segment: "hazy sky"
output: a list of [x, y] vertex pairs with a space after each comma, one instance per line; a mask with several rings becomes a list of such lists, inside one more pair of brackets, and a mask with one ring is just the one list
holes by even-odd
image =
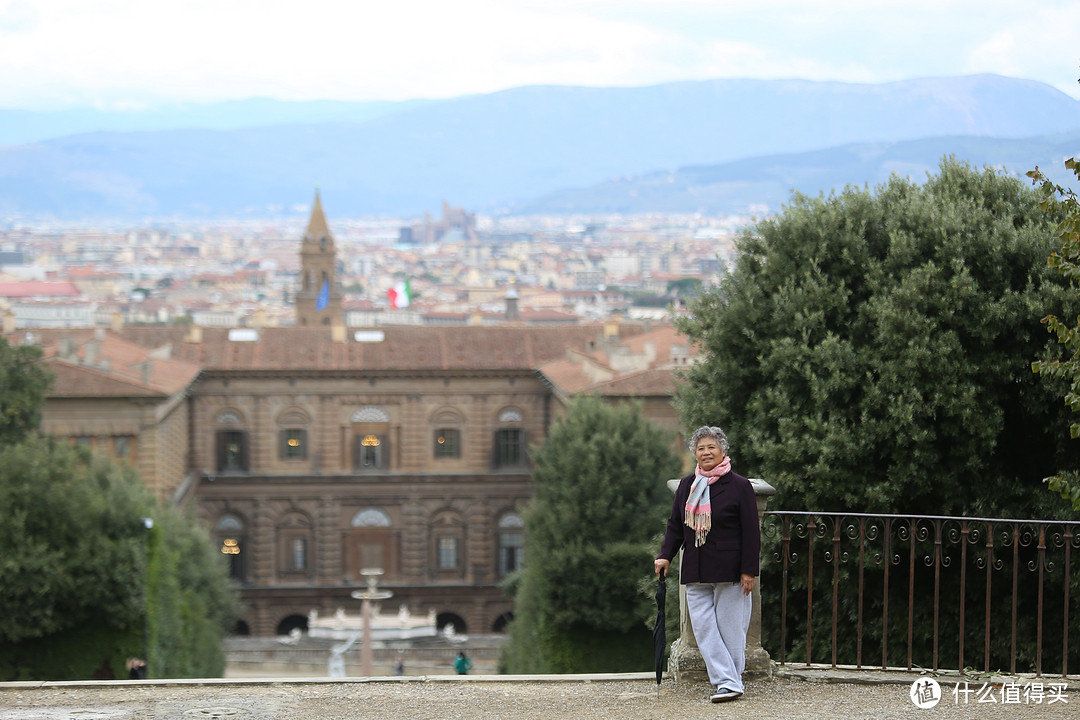
[[993, 73], [1042, 81], [1080, 98], [1080, 1], [1071, 0], [455, 0], [0, 0], [0, 107], [44, 108], [77, 105], [118, 108], [162, 101], [202, 102], [253, 97], [364, 100], [449, 97], [533, 84], [636, 85], [711, 78], [784, 78], [876, 82], [922, 77]]

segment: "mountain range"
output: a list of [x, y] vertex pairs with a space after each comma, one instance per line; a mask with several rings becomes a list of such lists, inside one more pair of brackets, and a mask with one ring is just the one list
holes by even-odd
[[386, 103], [293, 103], [265, 100], [120, 113], [73, 111], [34, 113], [0, 109], [0, 217], [77, 219], [272, 218], [302, 211], [318, 187], [328, 213], [336, 217], [413, 216], [438, 209], [443, 200], [483, 213], [630, 213], [651, 212], [760, 213], [778, 209], [794, 189], [811, 195], [848, 185], [877, 184], [894, 172], [920, 180], [948, 153], [975, 165], [1001, 167], [1020, 175], [1037, 164], [1064, 185], [1063, 161], [1080, 147], [1080, 102], [1047, 85], [993, 74], [872, 84], [775, 80], [714, 80], [629, 88], [535, 86], [451, 99]]

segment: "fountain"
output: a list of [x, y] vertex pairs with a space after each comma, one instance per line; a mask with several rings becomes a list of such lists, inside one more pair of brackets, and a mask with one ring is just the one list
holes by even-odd
[[308, 617], [308, 633], [310, 637], [346, 641], [331, 648], [331, 653], [328, 663], [328, 673], [330, 677], [345, 677], [345, 654], [357, 640], [361, 640], [361, 675], [372, 676], [372, 650], [374, 642], [397, 641], [437, 636], [436, 613], [433, 608], [424, 616], [413, 616], [406, 605], [401, 605], [396, 615], [382, 615], [380, 601], [392, 597], [392, 593], [378, 588], [378, 579], [384, 572], [380, 569], [364, 569], [360, 573], [367, 578], [367, 589], [354, 591], [351, 596], [362, 601], [361, 616], [348, 616], [341, 607], [331, 616], [320, 617], [315, 609], [310, 611]]

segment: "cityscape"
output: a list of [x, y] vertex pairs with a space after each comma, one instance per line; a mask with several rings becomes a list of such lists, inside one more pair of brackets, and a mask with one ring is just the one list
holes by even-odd
[[[440, 216], [419, 219], [338, 219], [326, 208], [327, 221], [337, 247], [335, 277], [341, 296], [341, 324], [355, 328], [388, 325], [470, 325], [506, 322], [506, 297], [516, 297], [516, 321], [527, 324], [574, 323], [601, 320], [616, 312], [628, 318], [663, 320], [686, 299], [688, 289], [712, 286], [731, 255], [736, 234], [751, 218], [740, 216], [665, 215], [489, 218], [444, 203]], [[0, 232], [0, 309], [7, 329], [111, 326], [116, 324], [153, 325], [191, 324], [206, 327], [285, 327], [294, 324], [293, 299], [299, 287], [299, 241], [304, 229], [300, 218], [278, 221], [87, 228], [11, 224]], [[408, 305], [391, 302], [387, 292], [406, 281], [410, 289]]]

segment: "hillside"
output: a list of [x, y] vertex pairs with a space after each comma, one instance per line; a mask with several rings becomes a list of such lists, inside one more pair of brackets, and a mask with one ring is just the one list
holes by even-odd
[[809, 152], [755, 157], [715, 165], [686, 167], [670, 172], [656, 172], [637, 177], [625, 177], [587, 187], [561, 190], [517, 207], [518, 213], [529, 214], [619, 213], [648, 212], [761, 215], [779, 210], [794, 191], [813, 196], [850, 185], [872, 187], [887, 181], [894, 174], [920, 182], [937, 171], [940, 160], [950, 154], [976, 167], [990, 166], [1021, 178], [1036, 166], [1057, 183], [1075, 186], [1075, 177], [1064, 168], [1063, 159], [1074, 155], [1080, 147], [1080, 132], [1021, 139], [966, 137], [938, 137], [890, 143], [858, 143]]
[[[777, 182], [777, 161], [757, 162], [748, 158], [792, 155], [856, 144], [889, 144], [931, 138], [1028, 138], [1080, 130], [1080, 103], [1049, 86], [1024, 80], [985, 75], [867, 85], [802, 81], [728, 80], [677, 83], [635, 88], [529, 87], [449, 100], [354, 109], [367, 119], [220, 129], [185, 127], [87, 133], [0, 147], [0, 217], [119, 218], [206, 217], [272, 217], [309, 201], [316, 185], [335, 216], [416, 215], [437, 209], [443, 199], [479, 212], [512, 212], [541, 206], [534, 200], [570, 188], [589, 188], [613, 179], [688, 168], [720, 167], [744, 203]], [[823, 152], [817, 160], [826, 176], [858, 183], [875, 181], [849, 159]], [[306, 118], [325, 117], [310, 105], [292, 110]], [[352, 117], [341, 105], [332, 105], [333, 117]], [[624, 202], [627, 213], [647, 207]], [[192, 120], [178, 113], [177, 123]], [[100, 115], [96, 126], [109, 126]]]

